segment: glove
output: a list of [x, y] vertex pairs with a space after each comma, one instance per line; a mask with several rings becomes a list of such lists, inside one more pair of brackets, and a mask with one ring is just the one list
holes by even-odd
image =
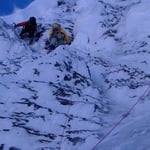
[[71, 43], [71, 41], [68, 41], [67, 44], [70, 45]]
[[66, 42], [69, 46], [71, 43], [70, 37]]
[[50, 45], [50, 49], [53, 50], [56, 48], [54, 45]]
[[18, 25], [14, 24], [14, 28], [18, 27], [16, 26]]

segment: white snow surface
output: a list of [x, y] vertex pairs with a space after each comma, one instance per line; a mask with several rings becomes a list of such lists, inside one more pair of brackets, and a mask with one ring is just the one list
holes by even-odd
[[[58, 0], [34, 0], [29, 6], [24, 9], [16, 10], [13, 14], [0, 18], [0, 150], [31, 150], [150, 150], [150, 70], [150, 6], [149, 0]], [[13, 22], [17, 23], [28, 19], [31, 16], [36, 16], [38, 24], [41, 24], [46, 29], [41, 39], [30, 46], [24, 41], [19, 39], [13, 27]], [[60, 46], [48, 54], [44, 48], [45, 41], [48, 37], [49, 30], [54, 22], [60, 23], [72, 39], [71, 45]]]

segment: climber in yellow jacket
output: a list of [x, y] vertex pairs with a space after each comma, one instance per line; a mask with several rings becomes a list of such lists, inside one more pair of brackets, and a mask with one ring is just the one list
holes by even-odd
[[71, 42], [69, 37], [66, 32], [61, 26], [61, 25], [57, 23], [53, 23], [55, 24], [52, 24], [52, 28], [49, 32], [49, 45], [51, 50], [52, 50], [59, 46], [60, 45], [70, 44]]

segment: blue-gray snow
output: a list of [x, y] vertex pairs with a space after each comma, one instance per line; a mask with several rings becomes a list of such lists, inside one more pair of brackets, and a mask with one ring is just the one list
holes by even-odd
[[[0, 150], [150, 150], [150, 114], [149, 110], [150, 104], [150, 11], [150, 5], [149, 0], [82, 0], [34, 0], [28, 7], [22, 10], [16, 10], [13, 14], [0, 18]], [[17, 22], [28, 19], [31, 16], [35, 16], [38, 23], [42, 25], [46, 29], [39, 41], [30, 46], [23, 41], [19, 39], [13, 27], [13, 22]], [[72, 44], [60, 46], [50, 53], [47, 54], [44, 48], [45, 39], [48, 38], [48, 32], [54, 22], [60, 23], [66, 30], [72, 38]], [[126, 118], [116, 125], [116, 124], [122, 117]], [[126, 117], [124, 116], [128, 111], [131, 113]], [[103, 137], [105, 137], [102, 142], [100, 142]], [[113, 128], [111, 133], [107, 134]]]

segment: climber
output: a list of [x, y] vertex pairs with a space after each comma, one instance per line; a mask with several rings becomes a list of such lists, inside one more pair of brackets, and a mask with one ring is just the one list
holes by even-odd
[[20, 34], [20, 36], [23, 40], [26, 36], [27, 37], [31, 38], [30, 44], [32, 42], [35, 32], [36, 34], [37, 27], [36, 18], [34, 17], [30, 17], [28, 21], [23, 22], [16, 24], [15, 23], [15, 28], [18, 27], [23, 26], [22, 30]]
[[52, 24], [52, 28], [49, 33], [49, 39], [46, 44], [46, 46], [49, 46], [49, 50], [53, 50], [60, 45], [70, 44], [71, 42], [69, 37], [65, 31], [61, 26], [61, 25], [57, 23], [53, 23], [55, 24]]

